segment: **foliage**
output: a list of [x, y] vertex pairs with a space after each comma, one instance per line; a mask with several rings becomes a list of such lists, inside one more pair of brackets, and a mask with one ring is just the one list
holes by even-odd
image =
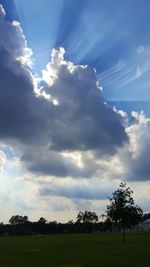
[[[118, 218], [118, 213], [114, 212], [115, 210], [113, 204], [113, 209], [108, 209], [108, 215], [101, 215], [102, 221], [98, 222], [98, 215], [94, 212], [88, 211], [80, 212], [78, 213], [76, 222], [71, 220], [66, 223], [60, 223], [56, 221], [52, 221], [48, 222], [45, 218], [41, 217], [35, 222], [29, 221], [27, 216], [15, 215], [12, 216], [9, 221], [10, 224], [4, 224], [2, 221], [0, 224], [0, 236], [7, 236], [32, 235], [37, 234], [35, 235], [69, 233], [77, 233], [100, 232], [121, 231], [121, 220], [119, 216]], [[132, 205], [132, 210], [129, 205], [128, 210], [128, 216], [129, 214], [129, 207], [130, 207], [130, 216], [125, 218], [129, 218], [126, 223], [126, 227], [136, 222], [140, 219], [141, 215], [141, 209], [136, 206]], [[149, 213], [143, 215], [142, 220], [149, 218]], [[111, 204], [115, 203], [112, 197]], [[114, 197], [118, 194], [114, 193], [113, 195]], [[131, 203], [134, 203], [133, 198]], [[131, 200], [131, 194], [130, 197]]]
[[28, 217], [26, 216], [15, 215], [11, 217], [9, 221], [10, 224], [15, 225], [20, 224], [24, 224], [28, 222]]
[[96, 213], [94, 212], [88, 211], [82, 212], [80, 211], [77, 216], [77, 222], [80, 223], [97, 223], [98, 221], [98, 217]]
[[39, 224], [45, 224], [47, 221], [45, 218], [41, 217], [40, 218], [38, 221]]
[[130, 187], [127, 187], [126, 183], [121, 183], [118, 189], [113, 193], [113, 197], [111, 198], [110, 199], [110, 205], [107, 206], [107, 214], [108, 218], [110, 218], [112, 222], [121, 224], [123, 231], [124, 235], [123, 238], [124, 243], [125, 241], [125, 228], [129, 227], [129, 226], [137, 224], [142, 218], [143, 213], [141, 208], [139, 206], [135, 206], [134, 204], [134, 200], [132, 196], [133, 192]]

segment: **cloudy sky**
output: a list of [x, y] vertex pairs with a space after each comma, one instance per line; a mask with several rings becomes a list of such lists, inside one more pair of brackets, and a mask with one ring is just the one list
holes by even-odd
[[109, 196], [119, 185], [121, 181], [126, 181], [133, 189], [136, 203], [140, 205], [145, 212], [149, 212], [150, 194], [150, 69], [150, 38], [148, 26], [150, 22], [149, 11], [150, 5], [149, 0], [122, 1], [118, 0], [82, 0], [40, 0], [36, 1], [22, 0], [0, 0], [0, 164], [0, 202], [1, 212], [0, 221], [7, 222], [13, 214], [28, 215], [30, 220], [36, 220], [42, 216], [50, 220], [67, 221], [76, 217], [78, 211], [87, 209], [94, 211], [99, 215], [105, 211]]

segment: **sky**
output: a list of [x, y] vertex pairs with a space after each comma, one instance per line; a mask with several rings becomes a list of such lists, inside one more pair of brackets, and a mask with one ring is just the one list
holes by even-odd
[[150, 92], [149, 88], [150, 80], [150, 44], [149, 25], [150, 21], [149, 12], [150, 4], [149, 0], [122, 1], [118, 0], [40, 0], [36, 1], [22, 0], [0, 0], [0, 155], [0, 200], [1, 214], [0, 221], [7, 222], [13, 214], [26, 215], [32, 220], [37, 220], [42, 216], [50, 220], [65, 222], [76, 218], [77, 213], [81, 210], [93, 210], [99, 215], [105, 212], [108, 199], [121, 182], [126, 182], [133, 188], [135, 201], [143, 208], [144, 212], [149, 212], [150, 193]]

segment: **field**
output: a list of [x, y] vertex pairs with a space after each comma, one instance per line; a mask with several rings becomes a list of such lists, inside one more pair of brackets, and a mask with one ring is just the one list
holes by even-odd
[[20, 266], [18, 267], [28, 266], [43, 267], [47, 266], [56, 267], [122, 267], [150, 267], [150, 233], [127, 233], [127, 242], [124, 246], [122, 243], [122, 237], [120, 233], [98, 233], [96, 234], [67, 234], [59, 235], [39, 236], [17, 237], [0, 237], [0, 267], [7, 266], [13, 267]]

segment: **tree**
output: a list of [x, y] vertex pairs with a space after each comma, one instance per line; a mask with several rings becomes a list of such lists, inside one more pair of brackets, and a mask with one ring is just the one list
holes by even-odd
[[15, 215], [11, 217], [9, 221], [9, 223], [15, 225], [20, 224], [24, 224], [28, 222], [28, 217], [26, 216]]
[[80, 211], [77, 216], [77, 220], [75, 226], [76, 224], [76, 231], [83, 232], [93, 232], [93, 229], [95, 229], [95, 225], [98, 221], [98, 217], [95, 212], [87, 211], [83, 211], [85, 212]]
[[113, 197], [111, 198], [110, 199], [110, 205], [107, 205], [107, 215], [109, 219], [113, 222], [121, 224], [122, 228], [123, 236], [123, 242], [124, 244], [126, 240], [125, 237], [125, 231], [127, 227], [137, 224], [142, 218], [143, 213], [142, 209], [138, 206], [137, 205], [135, 206], [134, 204], [134, 200], [132, 196], [133, 192], [129, 186], [128, 188], [126, 183], [121, 183], [118, 189], [113, 193]]
[[82, 223], [94, 223], [98, 222], [98, 217], [95, 212], [88, 211], [82, 212], [80, 211], [77, 216], [77, 222]]
[[46, 224], [47, 220], [45, 218], [41, 217], [40, 218], [38, 221], [39, 224]]

